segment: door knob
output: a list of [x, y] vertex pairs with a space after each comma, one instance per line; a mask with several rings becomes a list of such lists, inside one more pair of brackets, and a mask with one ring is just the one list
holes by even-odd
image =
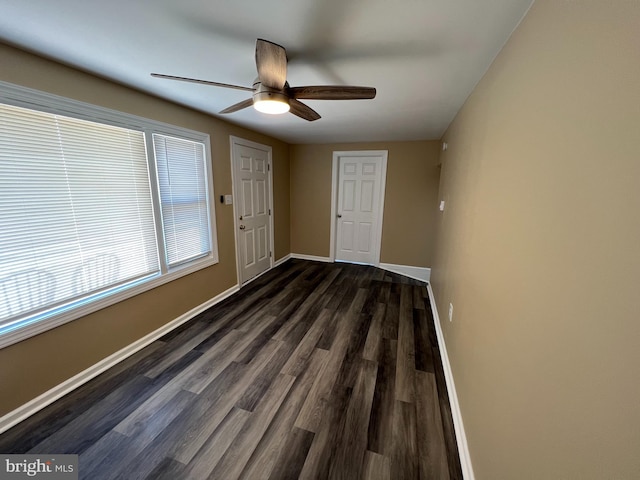
[[245, 230], [246, 226], [245, 228], [245, 225], [240, 225], [240, 230]]
[[337, 218], [342, 218], [342, 215], [341, 214], [337, 214]]

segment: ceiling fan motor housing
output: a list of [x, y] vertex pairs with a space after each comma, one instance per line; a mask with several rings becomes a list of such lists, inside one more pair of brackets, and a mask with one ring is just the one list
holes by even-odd
[[268, 87], [264, 85], [259, 81], [255, 81], [253, 85], [254, 91], [253, 96], [253, 100], [254, 104], [261, 101], [270, 101], [268, 100], [289, 104], [289, 98], [284, 91]]

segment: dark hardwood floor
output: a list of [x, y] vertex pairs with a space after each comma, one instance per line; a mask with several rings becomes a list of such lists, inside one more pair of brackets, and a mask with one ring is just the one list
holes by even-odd
[[201, 314], [0, 436], [0, 453], [74, 453], [80, 455], [80, 478], [95, 480], [114, 479], [347, 479], [462, 479], [447, 393], [426, 285], [373, 267], [290, 260], [249, 284], [238, 293]]

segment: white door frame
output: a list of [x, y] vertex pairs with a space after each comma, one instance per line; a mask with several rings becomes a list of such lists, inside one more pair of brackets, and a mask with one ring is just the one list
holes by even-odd
[[274, 265], [274, 228], [273, 189], [272, 166], [272, 147], [231, 135], [230, 136], [230, 155], [232, 182], [233, 210], [234, 224], [234, 234], [236, 257], [236, 268], [238, 285], [242, 286], [259, 277], [261, 274], [243, 282], [241, 274], [241, 264], [239, 256], [240, 251], [238, 231], [239, 227], [239, 217], [236, 200], [237, 196], [236, 181], [234, 172], [235, 168], [234, 157], [234, 145], [240, 145], [250, 147], [267, 152], [269, 196], [268, 200], [270, 213], [269, 218], [269, 226], [270, 230], [269, 239], [270, 263], [269, 269], [272, 269]]
[[332, 172], [331, 209], [330, 238], [330, 258], [331, 262], [335, 261], [336, 226], [337, 213], [339, 162], [340, 157], [355, 157], [374, 156], [381, 157], [381, 175], [380, 190], [378, 210], [378, 224], [376, 230], [376, 237], [377, 241], [374, 245], [374, 265], [379, 267], [380, 261], [380, 255], [385, 193], [386, 185], [386, 177], [388, 154], [388, 150], [364, 150], [360, 151], [333, 151]]

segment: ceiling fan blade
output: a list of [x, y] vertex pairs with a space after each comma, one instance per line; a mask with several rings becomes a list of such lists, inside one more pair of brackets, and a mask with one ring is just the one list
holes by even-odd
[[367, 99], [375, 98], [376, 94], [376, 89], [371, 87], [351, 86], [304, 86], [302, 87], [293, 87], [288, 90], [290, 96], [297, 99], [332, 100], [344, 100]]
[[227, 88], [237, 89], [240, 90], [253, 92], [253, 88], [222, 83], [204, 80], [184, 77], [161, 74], [155, 73], [151, 73], [152, 78], [153, 77], [174, 80], [188, 82], [196, 83]]
[[253, 105], [253, 100], [251, 97], [250, 99], [244, 100], [224, 109], [224, 110], [220, 111], [219, 113], [223, 114], [232, 113], [237, 111], [248, 107]]
[[303, 103], [291, 97], [290, 102], [290, 113], [309, 121], [313, 121], [321, 118], [321, 116], [315, 111]]
[[285, 48], [274, 43], [261, 39], [257, 39], [255, 57], [258, 74], [261, 83], [268, 87], [280, 90], [284, 88], [286, 80], [287, 70], [287, 60]]

